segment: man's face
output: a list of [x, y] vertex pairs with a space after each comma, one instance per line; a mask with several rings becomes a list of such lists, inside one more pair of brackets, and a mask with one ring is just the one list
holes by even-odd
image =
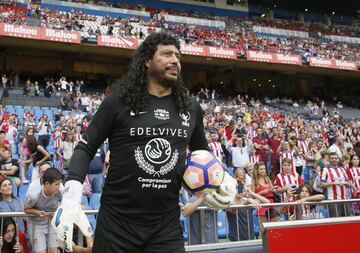
[[211, 136], [210, 137], [211, 141], [215, 142], [219, 139], [218, 138], [217, 134], [213, 133], [209, 135]]
[[317, 148], [320, 150], [323, 146], [323, 142], [319, 141], [317, 143]]
[[258, 128], [256, 131], [257, 136], [260, 137], [262, 135], [262, 131], [263, 132], [261, 128]]
[[52, 183], [51, 184], [48, 182], [45, 183], [45, 188], [46, 186], [51, 194], [54, 193], [58, 192], [60, 188], [61, 182], [61, 180], [57, 180]]
[[2, 133], [0, 135], [0, 143], [3, 143], [5, 139], [5, 135], [6, 134]]
[[43, 164], [43, 165], [39, 167], [39, 173], [40, 177], [42, 177], [44, 173], [47, 169], [51, 167], [49, 164]]
[[145, 64], [148, 69], [148, 77], [154, 80], [158, 84], [164, 87], [170, 88], [174, 86], [178, 80], [181, 70], [180, 58], [180, 54], [177, 48], [173, 45], [161, 45], [161, 44], [157, 46], [157, 50], [154, 55], [153, 58], [146, 61]]
[[335, 155], [330, 155], [329, 158], [330, 162], [333, 166], [337, 166], [339, 161], [339, 159], [338, 155], [337, 155], [333, 154]]
[[11, 156], [10, 151], [6, 150], [5, 150], [2, 155], [4, 160], [6, 160], [10, 158]]

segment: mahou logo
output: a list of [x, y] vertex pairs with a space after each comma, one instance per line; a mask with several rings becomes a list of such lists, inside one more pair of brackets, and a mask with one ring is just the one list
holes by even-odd
[[138, 46], [138, 40], [133, 38], [126, 38], [115, 36], [99, 35], [98, 38], [98, 45], [101, 46], [115, 47], [131, 49], [136, 49]]
[[204, 46], [200, 46], [187, 44], [181, 44], [181, 52], [182, 54], [195, 55], [204, 56], [206, 55], [205, 48]]
[[81, 36], [80, 32], [74, 32], [62, 30], [57, 30], [53, 29], [43, 28], [42, 39], [47, 40], [63, 42], [76, 43], [80, 43], [81, 41]]
[[0, 35], [15, 37], [25, 38], [34, 39], [40, 39], [40, 28], [34, 27], [24, 26], [9, 24], [0, 24]]
[[237, 59], [237, 55], [236, 50], [228, 48], [221, 48], [213, 47], [209, 47], [209, 56], [211, 56], [220, 58], [224, 58]]

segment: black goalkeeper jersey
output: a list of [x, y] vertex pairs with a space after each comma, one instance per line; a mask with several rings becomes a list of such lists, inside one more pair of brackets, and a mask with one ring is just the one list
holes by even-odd
[[203, 113], [201, 107], [196, 101], [192, 100], [191, 111], [184, 113], [179, 113], [173, 95], [158, 97], [150, 95], [148, 107], [138, 114], [125, 110], [120, 100], [114, 93], [105, 98], [90, 124], [84, 135], [84, 141], [77, 145], [70, 164], [68, 180], [76, 180], [83, 182], [88, 170], [90, 162], [96, 151], [106, 138], [109, 138], [110, 156], [110, 166], [103, 191], [101, 207], [111, 214], [140, 222], [153, 221], [169, 212], [178, 209], [178, 196], [181, 185], [181, 179], [184, 169], [186, 151], [189, 144], [190, 150], [208, 149], [203, 126]]

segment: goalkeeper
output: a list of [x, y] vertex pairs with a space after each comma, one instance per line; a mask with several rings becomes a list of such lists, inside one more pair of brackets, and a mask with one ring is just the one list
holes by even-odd
[[[181, 78], [180, 47], [178, 38], [168, 32], [151, 33], [136, 51], [126, 75], [115, 83], [113, 92], [105, 98], [83, 136], [83, 140], [77, 146], [72, 157], [62, 202], [51, 222], [56, 229], [58, 238], [62, 247], [71, 252], [79, 252], [72, 242], [73, 222], [77, 225], [86, 237], [92, 236], [91, 227], [80, 207], [82, 183], [86, 175], [91, 160], [99, 146], [108, 138], [110, 150], [110, 165], [102, 195], [93, 247], [82, 248], [81, 252], [108, 253], [159, 253], [163, 252], [184, 253], [184, 245], [179, 218], [178, 194], [180, 189], [187, 146], [191, 150], [208, 149], [203, 126], [203, 115], [200, 105], [188, 95]], [[226, 174], [219, 191], [206, 196], [208, 205], [214, 209], [226, 208], [236, 195], [236, 181]]]

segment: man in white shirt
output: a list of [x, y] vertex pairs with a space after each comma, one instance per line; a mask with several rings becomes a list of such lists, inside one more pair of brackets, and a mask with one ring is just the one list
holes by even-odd
[[87, 93], [83, 93], [81, 99], [81, 105], [83, 112], [87, 112], [89, 109], [90, 104], [91, 102], [90, 98], [85, 94]]
[[236, 139], [236, 145], [234, 148], [232, 145], [232, 140], [233, 138], [228, 141], [226, 147], [229, 152], [232, 156], [232, 161], [234, 168], [245, 168], [246, 164], [250, 161], [249, 156], [251, 152], [252, 146], [252, 142], [249, 140], [241, 136], [237, 136]]
[[341, 160], [343, 155], [341, 149], [343, 146], [343, 137], [341, 136], [336, 136], [335, 138], [335, 142], [328, 148], [328, 152], [330, 153], [334, 152], [338, 154], [338, 155]]
[[68, 81], [67, 83], [66, 78], [64, 75], [60, 80], [61, 90], [63, 91], [67, 91]]

